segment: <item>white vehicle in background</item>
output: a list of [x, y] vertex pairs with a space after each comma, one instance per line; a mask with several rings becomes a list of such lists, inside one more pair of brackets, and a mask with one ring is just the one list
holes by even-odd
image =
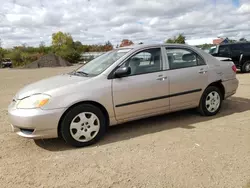
[[211, 54], [215, 53], [215, 52], [217, 48], [216, 46], [212, 46], [209, 50], [208, 53]]
[[3, 58], [0, 64], [1, 66], [1, 68], [6, 68], [7, 67], [12, 68], [12, 62], [10, 58]]

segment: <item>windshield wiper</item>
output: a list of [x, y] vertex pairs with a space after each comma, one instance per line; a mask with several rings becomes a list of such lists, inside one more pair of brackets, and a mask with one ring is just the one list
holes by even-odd
[[74, 73], [79, 74], [83, 74], [87, 76], [90, 75], [88, 73], [81, 71], [77, 71]]
[[70, 74], [77, 75], [78, 75], [81, 74], [79, 75], [89, 76], [89, 74], [83, 71], [74, 71]]

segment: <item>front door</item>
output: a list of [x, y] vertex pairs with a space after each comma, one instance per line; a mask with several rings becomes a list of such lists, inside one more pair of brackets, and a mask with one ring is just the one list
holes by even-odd
[[242, 53], [243, 55], [243, 46], [240, 44], [231, 44], [230, 46], [231, 54], [231, 58], [234, 63], [237, 67], [240, 67], [240, 58]]
[[202, 95], [203, 91], [207, 85], [208, 81], [208, 71], [207, 73], [208, 68], [203, 59], [196, 53], [192, 50], [187, 48], [177, 47], [172, 47], [174, 48], [167, 47], [165, 52], [167, 56], [169, 67], [169, 71], [167, 75], [169, 79], [170, 89], [169, 88], [170, 96], [170, 110], [173, 111], [197, 106], [199, 104], [200, 96]]
[[113, 96], [113, 100], [116, 117], [118, 121], [124, 121], [132, 119], [136, 119], [152, 114], [156, 114], [164, 111], [164, 112], [169, 110], [169, 98], [166, 97], [169, 93], [169, 80], [167, 79], [164, 70], [163, 63], [162, 59], [161, 48], [151, 48], [140, 51], [133, 55], [127, 60], [126, 60], [122, 66], [131, 66], [131, 74], [125, 77], [120, 78], [116, 78], [112, 80]]

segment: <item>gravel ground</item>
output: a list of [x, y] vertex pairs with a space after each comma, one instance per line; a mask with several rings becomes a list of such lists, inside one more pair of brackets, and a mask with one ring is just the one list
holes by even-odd
[[227, 188], [250, 187], [250, 74], [238, 74], [240, 85], [238, 92], [224, 103], [220, 113], [213, 117], [203, 117], [191, 110], [150, 118], [113, 127], [109, 131], [104, 139], [94, 146], [76, 149], [65, 145], [63, 141], [58, 139], [42, 140], [36, 141], [22, 138], [11, 132], [7, 115], [7, 107], [12, 97], [21, 87], [34, 81], [73, 69], [73, 67], [65, 68], [47, 68], [27, 70], [8, 69], [0, 70], [0, 183], [2, 188], [7, 187], [89, 187], [93, 188], [98, 187], [123, 187], [127, 188], [134, 187], [169, 187], [186, 188], [196, 187]]

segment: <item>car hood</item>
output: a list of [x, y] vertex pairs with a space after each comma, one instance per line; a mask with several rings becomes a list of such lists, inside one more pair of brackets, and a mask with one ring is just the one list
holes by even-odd
[[34, 94], [43, 93], [49, 93], [47, 94], [53, 93], [53, 90], [65, 89], [75, 85], [78, 83], [85, 82], [90, 79], [92, 79], [90, 77], [76, 76], [77, 75], [61, 74], [63, 75], [59, 75], [44, 79], [33, 83], [26, 86], [19, 91], [18, 92], [15, 96], [14, 98], [17, 99], [21, 99]]

